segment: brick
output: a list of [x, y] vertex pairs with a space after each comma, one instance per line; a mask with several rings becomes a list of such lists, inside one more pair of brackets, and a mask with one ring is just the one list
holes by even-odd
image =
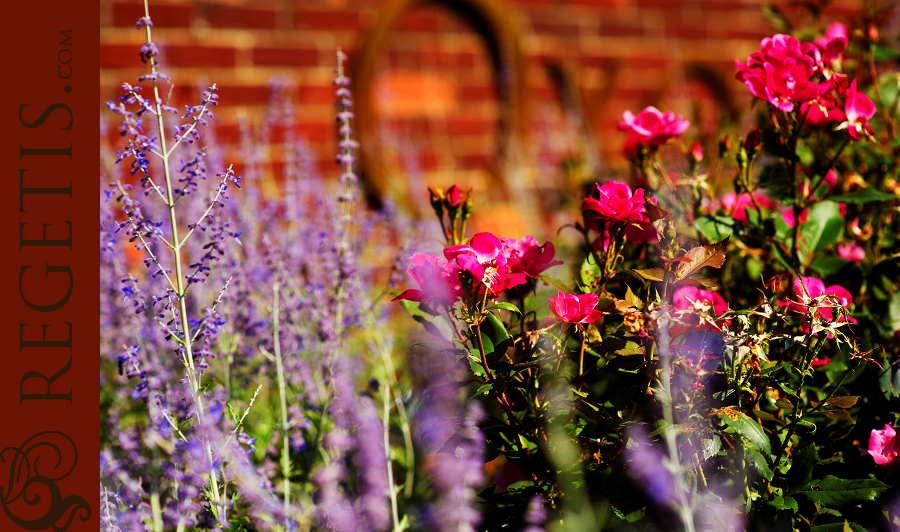
[[532, 27], [535, 33], [545, 35], [564, 35], [575, 36], [579, 35], [580, 27], [576, 22], [553, 22], [534, 20], [532, 23]]
[[332, 31], [337, 30], [355, 30], [361, 28], [361, 22], [360, 13], [356, 11], [342, 10], [300, 9], [294, 12], [294, 24], [296, 28], [301, 29], [326, 30]]
[[426, 171], [431, 171], [439, 169], [441, 157], [433, 150], [423, 150], [418, 153], [418, 163], [421, 170]]
[[236, 66], [237, 51], [231, 47], [195, 45], [189, 45], [170, 45], [161, 50], [163, 68], [169, 65], [179, 67], [232, 67]]
[[570, 0], [571, 5], [582, 5], [596, 7], [619, 7], [624, 5], [628, 3], [628, 0]]
[[218, 93], [219, 97], [218, 101], [220, 107], [224, 105], [228, 106], [235, 105], [264, 105], [269, 102], [271, 90], [266, 86], [258, 85], [219, 85], [219, 89]]
[[303, 104], [331, 104], [335, 102], [335, 93], [336, 87], [332, 85], [305, 85], [298, 88], [298, 101]]
[[270, 29], [278, 27], [278, 20], [279, 12], [272, 9], [250, 8], [240, 6], [218, 5], [212, 4], [207, 7], [206, 14], [207, 24], [212, 28], [241, 28]]
[[253, 63], [258, 66], [300, 66], [311, 67], [320, 65], [320, 54], [318, 49], [306, 47], [272, 47], [266, 48], [258, 47], [253, 49], [252, 54]]
[[709, 37], [709, 34], [705, 26], [691, 25], [687, 25], [680, 23], [667, 20], [664, 32], [665, 37], [687, 40], [700, 39], [705, 39]]
[[578, 58], [578, 63], [581, 68], [597, 68], [605, 70], [615, 65], [616, 61], [614, 58], [607, 56], [589, 55], [585, 55]]
[[656, 8], [677, 9], [683, 6], [684, 0], [634, 0], [630, 3], [639, 8]]
[[486, 133], [490, 131], [492, 125], [488, 122], [482, 119], [458, 118], [449, 118], [446, 123], [447, 131], [449, 135], [474, 135]]
[[[155, 27], [173, 28], [178, 27], [190, 27], [193, 17], [193, 9], [191, 5], [160, 4], [154, 4], [150, 12], [152, 21]], [[142, 3], [127, 3], [117, 2], [112, 4], [112, 21], [114, 26], [134, 26], [140, 18], [144, 16], [144, 7]]]
[[463, 100], [495, 100], [499, 98], [496, 85], [466, 85], [461, 88], [460, 95]]
[[411, 31], [434, 32], [444, 29], [442, 19], [449, 18], [448, 14], [442, 12], [434, 9], [420, 9], [415, 11], [409, 12], [400, 18], [395, 27], [395, 31]]
[[487, 154], [466, 154], [461, 157], [462, 168], [467, 169], [491, 168], [493, 157]]
[[740, 29], [727, 29], [724, 36], [729, 39], [733, 39], [753, 41], [758, 43], [763, 37], [771, 36], [772, 32], [766, 27], [761, 27], [750, 30]]
[[297, 136], [308, 141], [321, 141], [337, 139], [337, 128], [334, 122], [306, 122], [298, 123], [296, 127], [296, 132]]
[[601, 17], [601, 21], [598, 30], [599, 35], [602, 37], [644, 37], [644, 27], [623, 23], [619, 23], [605, 22]]
[[119, 68], [138, 67], [142, 66], [139, 52], [140, 46], [132, 44], [121, 44], [101, 43], [99, 50], [99, 64], [100, 68]]

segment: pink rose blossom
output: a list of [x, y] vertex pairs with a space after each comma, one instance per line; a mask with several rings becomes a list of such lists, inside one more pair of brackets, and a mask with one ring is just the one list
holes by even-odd
[[507, 266], [507, 258], [504, 254], [501, 240], [491, 233], [483, 232], [474, 235], [470, 241], [469, 245], [453, 245], [444, 249], [444, 254], [448, 261], [455, 260], [459, 267], [472, 275], [476, 287], [484, 284], [493, 296], [497, 296], [506, 289], [525, 283], [528, 277], [522, 272], [510, 272]]
[[462, 289], [458, 277], [460, 267], [435, 256], [424, 254], [414, 254], [408, 259], [414, 266], [405, 270], [420, 289], [408, 289], [392, 300], [394, 301], [403, 300], [451, 303], [455, 302], [457, 298], [463, 295]]
[[839, 127], [846, 127], [848, 131], [848, 135], [854, 140], [858, 140], [862, 138], [872, 138], [873, 132], [867, 121], [873, 117], [876, 111], [875, 105], [864, 93], [857, 91], [855, 79], [846, 90], [845, 97], [845, 108], [846, 122]]
[[805, 114], [805, 122], [815, 126], [825, 126], [836, 122], [839, 123], [846, 119], [844, 112], [838, 105], [831, 106], [824, 104], [824, 111], [818, 102], [808, 102], [801, 104], [801, 114]]
[[639, 188], [633, 192], [629, 186], [617, 181], [609, 181], [601, 185], [595, 184], [600, 199], [588, 198], [583, 198], [583, 207], [585, 211], [591, 210], [596, 212], [600, 218], [624, 222], [634, 222], [649, 221], [645, 213], [646, 209], [644, 203], [644, 190]]
[[[789, 208], [782, 213], [782, 218], [789, 228], [793, 228], [795, 224], [794, 213], [793, 208]], [[805, 209], [799, 214], [800, 224], [803, 225], [807, 221], [809, 209]]]
[[888, 465], [896, 462], [898, 455], [898, 443], [896, 431], [890, 424], [885, 424], [883, 430], [872, 430], [869, 438], [868, 447], [868, 454], [872, 456], [877, 465]]
[[694, 302], [699, 301], [707, 301], [712, 307], [715, 315], [719, 316], [730, 310], [726, 301], [717, 293], [712, 291], [701, 289], [691, 286], [685, 286], [677, 290], [673, 295], [672, 301], [678, 311], [693, 306]]
[[[722, 208], [736, 220], [747, 223], [748, 219], [746, 209], [755, 209], [749, 193], [742, 193], [738, 196], [733, 192], [729, 192], [722, 197], [720, 203]], [[756, 191], [753, 196], [761, 209], [772, 209], [773, 203], [762, 192]]]
[[556, 317], [565, 322], [570, 323], [592, 323], [601, 317], [602, 313], [595, 308], [599, 302], [599, 297], [594, 293], [590, 293], [579, 295], [567, 294], [558, 290], [558, 296], [549, 298], [551, 311]]
[[744, 83], [752, 94], [758, 98], [766, 100], [779, 109], [786, 112], [793, 112], [795, 103], [809, 102], [817, 97], [823, 88], [819, 84], [811, 80], [822, 60], [820, 51], [812, 43], [802, 43], [794, 37], [777, 33], [774, 37], [762, 39], [760, 52], [751, 53], [746, 64], [735, 60], [738, 71], [736, 78]]
[[[629, 139], [632, 145], [639, 144], [658, 146], [686, 131], [690, 125], [681, 115], [676, 115], [672, 112], [663, 113], [654, 107], [650, 106], [643, 110], [636, 116], [629, 111], [623, 113], [623, 122], [618, 123], [618, 130], [629, 133]], [[626, 147], [630, 143], [626, 142]]]
[[829, 64], [842, 55], [847, 48], [848, 40], [846, 27], [840, 23], [833, 23], [827, 28], [825, 37], [818, 37], [814, 39], [814, 43], [821, 51], [823, 61]]
[[[794, 295], [799, 299], [800, 303], [788, 300], [778, 300], [778, 304], [784, 306], [789, 310], [807, 314], [809, 309], [807, 305], [813, 299], [825, 296], [832, 296], [827, 303], [815, 307], [819, 317], [828, 322], [832, 322], [834, 306], [838, 305], [848, 309], [852, 302], [852, 295], [844, 288], [838, 285], [833, 285], [826, 288], [820, 279], [809, 277], [801, 277], [795, 279], [793, 286]], [[845, 320], [851, 323], [857, 323], [856, 319], [850, 317]], [[845, 321], [842, 314], [837, 321]], [[827, 337], [832, 338], [834, 333], [829, 332]]]
[[519, 240], [508, 238], [500, 238], [503, 246], [502, 252], [507, 259], [507, 266], [510, 272], [522, 272], [531, 277], [535, 277], [548, 268], [555, 265], [564, 263], [558, 260], [554, 261], [555, 247], [551, 242], [547, 242], [543, 245], [539, 245], [536, 239], [532, 236], [526, 236]]
[[810, 363], [812, 367], [821, 367], [827, 365], [831, 360], [830, 356], [829, 358], [814, 358]]
[[865, 258], [865, 252], [861, 246], [854, 242], [852, 242], [845, 244], [838, 245], [838, 254], [840, 258], [844, 259], [857, 264], [862, 263]]

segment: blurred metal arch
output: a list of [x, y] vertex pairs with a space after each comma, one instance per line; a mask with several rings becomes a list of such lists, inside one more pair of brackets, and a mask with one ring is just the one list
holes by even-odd
[[[521, 48], [521, 31], [516, 25], [516, 10], [501, 0], [392, 0], [380, 9], [375, 23], [365, 34], [364, 40], [351, 67], [352, 85], [355, 97], [355, 128], [360, 145], [359, 156], [359, 169], [366, 196], [370, 204], [377, 206], [381, 204], [387, 189], [381, 145], [376, 126], [379, 118], [371, 103], [371, 93], [376, 74], [375, 69], [377, 59], [384, 49], [391, 32], [403, 15], [418, 7], [429, 6], [440, 6], [469, 21], [483, 39], [491, 60], [500, 98], [500, 131], [498, 165], [491, 173], [502, 197], [507, 197], [506, 177], [514, 166], [521, 164], [523, 147], [527, 142], [527, 94], [525, 58]], [[409, 192], [404, 190], [404, 198], [394, 198], [415, 210], [416, 206], [409, 201]]]

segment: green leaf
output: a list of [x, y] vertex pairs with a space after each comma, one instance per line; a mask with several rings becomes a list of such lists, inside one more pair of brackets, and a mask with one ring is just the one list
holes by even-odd
[[593, 254], [589, 254], [582, 263], [580, 269], [580, 277], [583, 284], [588, 286], [592, 286], [600, 276], [600, 269], [593, 259]]
[[774, 475], [768, 464], [762, 454], [754, 449], [749, 449], [745, 449], [745, 455], [746, 457], [761, 476], [767, 480], [771, 481]]
[[509, 311], [514, 312], [521, 315], [522, 313], [514, 304], [506, 302], [498, 302], [486, 310], [500, 309]]
[[893, 364], [886, 368], [880, 377], [879, 380], [880, 387], [886, 398], [890, 399], [900, 397], [900, 367]]
[[791, 464], [791, 468], [785, 476], [786, 484], [785, 493], [792, 493], [804, 488], [808, 485], [812, 477], [812, 472], [819, 459], [816, 448], [814, 444], [810, 444], [793, 452]]
[[844, 523], [834, 523], [814, 526], [810, 528], [810, 532], [868, 532], [867, 529], [853, 522], [849, 522], [845, 520]]
[[839, 211], [837, 204], [831, 201], [824, 201], [809, 209], [807, 220], [801, 227], [801, 244], [807, 256], [816, 250], [821, 249], [836, 242], [841, 236], [845, 222]]
[[641, 277], [648, 280], [661, 282], [664, 278], [664, 270], [661, 268], [648, 268], [646, 269], [636, 269], [632, 271]]
[[829, 474], [824, 479], [811, 483], [809, 490], [801, 491], [796, 493], [805, 496], [815, 503], [828, 508], [839, 509], [855, 506], [864, 502], [876, 500], [889, 486], [877, 480], [871, 479], [840, 479]]
[[721, 441], [718, 435], [713, 434], [710, 438], [701, 438], [701, 448], [703, 459], [706, 460], [716, 455], [721, 449]]
[[815, 259], [810, 265], [811, 268], [822, 274], [823, 278], [838, 272], [850, 263], [848, 260], [837, 257], [823, 256]]
[[683, 279], [696, 273], [706, 267], [720, 268], [725, 262], [725, 253], [729, 239], [726, 238], [720, 242], [705, 246], [699, 246], [691, 249], [683, 256], [690, 260], [678, 263], [676, 271], [678, 279]]
[[733, 228], [735, 220], [731, 217], [718, 215], [708, 215], [696, 219], [694, 225], [697, 230], [710, 241], [714, 242], [718, 242], [730, 236], [733, 232]]
[[484, 345], [486, 355], [493, 353], [495, 357], [499, 357], [505, 353], [511, 342], [511, 338], [501, 320], [492, 314], [489, 314], [484, 321], [480, 324], [480, 328]]
[[626, 289], [625, 300], [629, 305], [638, 309], [642, 309], [644, 305], [643, 301], [634, 294], [630, 286], [626, 285]]
[[878, 191], [873, 188], [863, 188], [847, 194], [829, 198], [831, 201], [839, 203], [849, 203], [860, 204], [878, 201], [888, 201], [900, 199], [900, 197], [893, 194]]
[[889, 322], [890, 326], [893, 331], [900, 331], [900, 291], [897, 291], [892, 295], [888, 310]]
[[546, 283], [550, 284], [554, 286], [559, 290], [570, 295], [575, 293], [574, 289], [570, 287], [561, 281], [549, 276], [544, 274], [540, 274], [539, 276], [542, 281]]
[[474, 375], [478, 377], [487, 377], [486, 373], [484, 369], [478, 361], [468, 358], [470, 367]]
[[771, 456], [771, 449], [769, 440], [758, 423], [736, 408], [732, 406], [719, 409], [713, 411], [727, 425], [736, 432], [747, 439], [768, 456]]
[[453, 332], [449, 323], [442, 317], [437, 317], [422, 310], [420, 302], [405, 300], [399, 300], [400, 305], [412, 316], [414, 320], [422, 324], [425, 329], [430, 333], [446, 340], [453, 338]]
[[797, 513], [798, 509], [798, 505], [795, 499], [789, 496], [783, 497], [776, 497], [768, 502], [768, 504], [776, 508], [784, 510], [791, 510]]
[[475, 393], [475, 395], [486, 395], [492, 390], [493, 386], [493, 382], [489, 382], [478, 388], [478, 389]]

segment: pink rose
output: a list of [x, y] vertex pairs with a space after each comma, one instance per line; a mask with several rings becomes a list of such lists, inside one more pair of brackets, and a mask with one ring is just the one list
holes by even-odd
[[712, 291], [701, 289], [691, 286], [685, 286], [677, 290], [673, 295], [672, 301], [678, 311], [693, 306], [694, 302], [699, 301], [706, 301], [711, 305], [716, 316], [720, 316], [729, 310], [727, 302], [717, 293]]
[[464, 294], [458, 278], [460, 267], [435, 256], [424, 254], [414, 254], [408, 259], [414, 266], [405, 270], [420, 289], [408, 289], [391, 301], [403, 300], [451, 303]]
[[522, 272], [531, 277], [535, 277], [548, 268], [563, 263], [562, 261], [554, 261], [555, 251], [554, 246], [550, 241], [541, 246], [533, 236], [526, 236], [519, 240], [508, 238], [500, 238], [503, 246], [502, 252], [507, 257], [507, 266], [510, 272]]
[[840, 23], [833, 23], [827, 28], [825, 37], [818, 37], [814, 39], [814, 43], [821, 51], [823, 61], [829, 64], [842, 55], [847, 48], [848, 40], [846, 27]]
[[[843, 110], [837, 105], [830, 106], [826, 104], [821, 105], [817, 102], [806, 102], [801, 105], [801, 114], [805, 114], [805, 121], [814, 126], [825, 126], [837, 122], [839, 123], [845, 120], [846, 117]], [[821, 106], [825, 107], [824, 112]]]
[[591, 210], [596, 212], [600, 218], [625, 222], [636, 222], [649, 221], [645, 213], [646, 209], [644, 205], [644, 189], [638, 188], [633, 194], [630, 187], [623, 183], [615, 181], [609, 181], [601, 185], [595, 184], [600, 199], [588, 198], [583, 198], [583, 207], [585, 211]]
[[[823, 319], [829, 322], [833, 322], [833, 309], [835, 304], [848, 309], [852, 301], [852, 295], [844, 288], [838, 285], [833, 285], [826, 288], [820, 279], [809, 277], [803, 277], [795, 279], [793, 286], [794, 295], [799, 299], [801, 303], [796, 303], [789, 300], [778, 300], [779, 305], [786, 306], [788, 310], [808, 314], [808, 304], [813, 299], [825, 296], [834, 296], [828, 299], [832, 302], [815, 307], [818, 315]], [[850, 323], [857, 323], [856, 319], [850, 317], [846, 320]], [[834, 333], [829, 332], [827, 337], [832, 338]], [[844, 321], [843, 315], [838, 321]]]
[[[746, 209], [755, 209], [750, 194], [745, 192], [737, 195], [733, 192], [729, 192], [722, 197], [720, 203], [722, 208], [736, 220], [746, 223], [748, 222], [748, 217]], [[761, 209], [772, 209], [773, 203], [761, 191], [755, 191], [753, 197]]]
[[870, 454], [878, 465], [887, 465], [891, 464], [897, 460], [898, 452], [898, 444], [896, 430], [889, 424], [885, 424], [883, 430], [872, 430], [869, 438], [868, 447], [868, 454]]
[[[789, 228], [793, 228], [795, 224], [794, 213], [792, 208], [789, 208], [782, 213], [782, 218]], [[801, 226], [807, 221], [808, 217], [808, 213], [809, 209], [805, 209], [801, 211], [799, 217]]]
[[507, 266], [507, 258], [503, 251], [503, 245], [499, 238], [490, 233], [482, 232], [474, 235], [470, 241], [469, 245], [453, 245], [444, 249], [444, 254], [448, 261], [455, 260], [460, 268], [470, 273], [474, 279], [474, 287], [484, 284], [493, 296], [497, 296], [506, 289], [525, 283], [527, 278], [526, 274], [521, 272], [510, 272]]
[[561, 320], [568, 323], [592, 323], [601, 317], [601, 311], [595, 309], [599, 301], [599, 297], [594, 293], [589, 293], [581, 295], [568, 294], [558, 291], [558, 296], [549, 298], [550, 306], [552, 313]]
[[680, 115], [676, 115], [672, 112], [663, 113], [654, 107], [650, 106], [643, 110], [636, 116], [629, 111], [623, 113], [623, 121], [618, 124], [618, 131], [629, 132], [629, 138], [625, 146], [640, 144], [655, 146], [663, 144], [670, 139], [678, 136], [689, 128], [690, 124]]
[[865, 252], [861, 246], [854, 242], [851, 242], [847, 244], [842, 244], [838, 246], [838, 254], [840, 258], [859, 264], [862, 263], [865, 258]]
[[848, 131], [848, 135], [854, 140], [858, 140], [864, 138], [872, 138], [873, 132], [867, 121], [873, 117], [876, 111], [874, 103], [863, 93], [857, 91], [855, 79], [846, 90], [845, 97], [845, 113], [847, 121], [840, 127], [846, 127]]
[[794, 37], [777, 33], [774, 37], [762, 39], [760, 52], [751, 53], [746, 64], [735, 60], [738, 71], [736, 78], [744, 83], [752, 94], [758, 98], [769, 101], [775, 107], [786, 112], [794, 111], [794, 103], [809, 102], [817, 97], [823, 88], [819, 84], [811, 80], [822, 60], [820, 51], [812, 43], [802, 43]]

